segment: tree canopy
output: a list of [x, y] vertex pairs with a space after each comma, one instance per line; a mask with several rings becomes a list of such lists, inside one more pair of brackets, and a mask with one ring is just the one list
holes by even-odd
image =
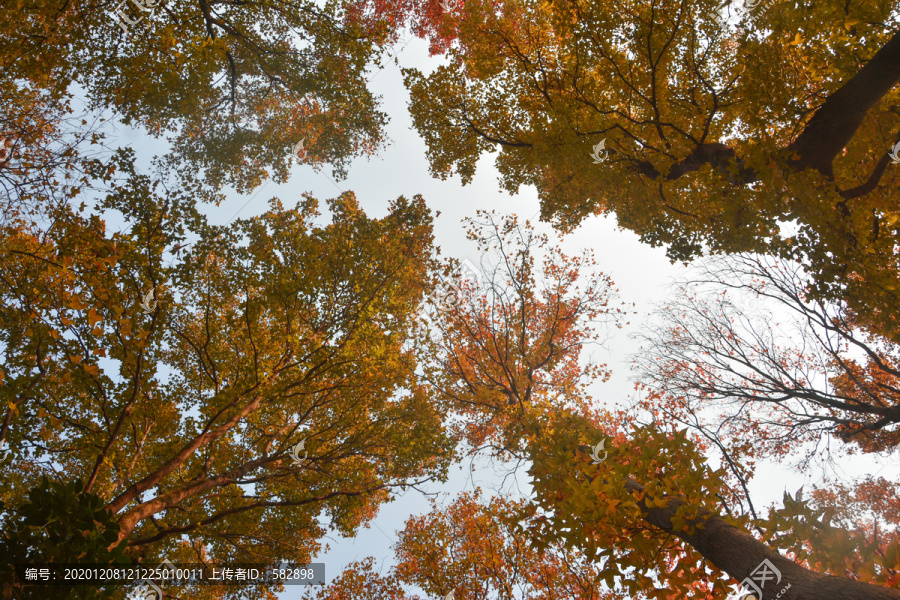
[[[443, 477], [454, 445], [426, 391], [412, 377], [416, 360], [404, 343], [427, 279], [431, 242], [431, 217], [421, 198], [396, 200], [383, 220], [367, 219], [351, 193], [330, 201], [331, 225], [314, 227], [318, 202], [309, 195], [293, 210], [274, 200], [265, 214], [218, 228], [205, 224], [188, 189], [166, 189], [158, 181], [130, 172], [126, 182], [104, 199], [103, 210], [123, 214], [128, 226], [121, 232], [108, 232], [102, 219], [64, 205], [52, 214], [52, 226], [42, 229], [24, 217], [2, 228], [0, 279], [3, 283], [0, 335], [4, 357], [0, 378], [4, 411], [0, 439], [14, 458], [5, 465], [1, 501], [16, 515], [27, 491], [45, 477], [75, 482], [115, 517], [115, 534], [109, 549], [124, 548], [130, 557], [186, 557], [200, 551], [211, 560], [267, 563], [280, 560], [311, 562], [327, 525], [346, 533], [372, 517], [393, 489]], [[191, 247], [172, 253], [190, 233], [197, 237]], [[291, 450], [302, 442], [306, 452], [298, 463]]]
[[[200, 0], [196, 2], [19, 0], [0, 14], [0, 380], [0, 598], [122, 598], [125, 589], [49, 590], [13, 579], [15, 562], [311, 562], [330, 531], [351, 536], [400, 491], [446, 481], [453, 460], [476, 453], [528, 469], [531, 497], [462, 496], [409, 520], [395, 547], [396, 567], [384, 575], [366, 558], [314, 593], [319, 600], [412, 599], [408, 585], [444, 599], [614, 600], [636, 598], [721, 600], [731, 588], [755, 584], [757, 600], [900, 600], [900, 503], [892, 480], [877, 474], [826, 480], [763, 511], [749, 493], [760, 461], [821, 458], [817, 443], [847, 454], [892, 452], [900, 439], [900, 297], [899, 4], [889, 0], [759, 1], [683, 0], [427, 0]], [[704, 260], [704, 281], [686, 281], [654, 329], [644, 330], [635, 396], [602, 405], [590, 386], [611, 376], [587, 351], [635, 316], [589, 250], [574, 256], [519, 217], [482, 211], [468, 220], [467, 235], [482, 256], [475, 282], [459, 275], [459, 260], [438, 260], [432, 212], [421, 196], [395, 198], [380, 219], [368, 216], [352, 191], [321, 203], [310, 193], [272, 200], [260, 215], [215, 227], [203, 215], [227, 193], [252, 191], [267, 177], [284, 182], [296, 156], [343, 177], [350, 159], [379, 149], [386, 120], [365, 78], [406, 24], [451, 61], [428, 75], [404, 69], [413, 123], [425, 142], [433, 175], [472, 181], [478, 159], [492, 150], [506, 190], [534, 186], [557, 233], [571, 232], [592, 214], [609, 214], [675, 260]], [[108, 125], [111, 120], [169, 140], [171, 150], [144, 172]], [[191, 591], [196, 600], [276, 597], [274, 586]], [[731, 302], [735, 290], [775, 303], [792, 327]], [[752, 579], [764, 567], [783, 589]]]
[[609, 213], [651, 245], [665, 245], [672, 259], [685, 260], [704, 252], [765, 252], [804, 260], [815, 277], [816, 292], [823, 298], [848, 300], [863, 322], [897, 341], [896, 307], [900, 305], [898, 271], [898, 169], [890, 153], [900, 139], [897, 110], [900, 75], [900, 4], [890, 0], [745, 3], [696, 0], [604, 2], [600, 1], [472, 0], [444, 16], [436, 36], [450, 44], [450, 64], [425, 76], [413, 68], [405, 71], [415, 126], [426, 142], [432, 173], [443, 178], [455, 172], [470, 182], [479, 156], [495, 151], [503, 185], [512, 192], [527, 184], [536, 187], [542, 202], [542, 216], [568, 232], [593, 213]]
[[601, 570], [597, 564], [587, 560], [575, 550], [560, 543], [550, 551], [538, 552], [521, 533], [515, 522], [527, 501], [514, 501], [498, 497], [487, 500], [478, 491], [461, 495], [443, 510], [434, 503], [428, 515], [409, 519], [395, 547], [398, 564], [386, 577], [377, 573], [371, 558], [352, 564], [336, 581], [314, 594], [318, 600], [363, 600], [371, 598], [398, 600], [419, 600], [419, 596], [405, 593], [403, 585], [415, 584], [436, 597], [495, 597], [501, 600], [551, 598], [566, 600], [621, 600], [627, 596], [602, 589], [598, 575]]
[[[20, 158], [30, 159], [40, 138], [60, 133], [53, 123], [74, 110], [70, 101], [76, 94], [87, 106], [159, 137], [169, 133], [174, 156], [215, 187], [227, 184], [246, 191], [258, 186], [263, 178], [273, 176], [282, 181], [288, 177], [292, 148], [303, 140], [309, 164], [331, 163], [337, 176], [345, 176], [348, 160], [358, 154], [372, 154], [384, 142], [382, 129], [386, 118], [365, 83], [365, 68], [378, 64], [380, 50], [396, 33], [385, 19], [373, 17], [363, 6], [339, 0], [324, 2], [233, 2], [205, 0], [196, 3], [96, 1], [73, 3], [62, 0], [28, 0], [0, 15], [0, 79], [4, 104], [19, 108], [5, 114], [0, 127], [18, 138]], [[156, 6], [150, 13], [140, 8]]]
[[[616, 323], [623, 317], [599, 273], [590, 274], [590, 257], [570, 258], [529, 233], [529, 225], [489, 216], [481, 222], [483, 248], [496, 251], [486, 289], [451, 304], [437, 315], [438, 347], [426, 363], [431, 382], [453, 413], [466, 415], [461, 430], [472, 446], [527, 466], [533, 491], [530, 501], [515, 505], [498, 501], [482, 511], [500, 511], [494, 522], [508, 524], [516, 539], [527, 539], [549, 565], [569, 551], [597, 568], [588, 579], [604, 587], [585, 586], [580, 597], [616, 592], [635, 598], [724, 598], [729, 577], [742, 583], [764, 563], [778, 570], [784, 593], [778, 597], [799, 600], [818, 598], [899, 598], [900, 541], [897, 537], [896, 497], [888, 481], [879, 478], [784, 495], [783, 505], [760, 515], [752, 507], [746, 485], [767, 449], [753, 446], [766, 436], [740, 423], [719, 433], [727, 447], [690, 421], [688, 408], [676, 392], [673, 399], [653, 397], [638, 412], [626, 406], [613, 411], [599, 409], [584, 396], [584, 386], [603, 371], [584, 367], [578, 356], [591, 337], [591, 322], [602, 314]], [[493, 527], [453, 511], [411, 521], [395, 548], [399, 565], [386, 576], [374, 573], [371, 564], [357, 563], [345, 575], [350, 599], [376, 583], [399, 594], [399, 584], [414, 582], [441, 597], [452, 579], [466, 597], [483, 597], [496, 582], [486, 557], [501, 556], [511, 573], [531, 570], [528, 557], [508, 555], [508, 538], [500, 526]], [[521, 582], [527, 598], [554, 597], [543, 581]], [[786, 411], [785, 426], [808, 427], [804, 414]], [[478, 569], [469, 562], [473, 535], [478, 538]], [[758, 418], [750, 423], [763, 430], [766, 421], [759, 408], [749, 407]], [[536, 260], [538, 248], [548, 255], [542, 266]], [[477, 583], [468, 577], [473, 568], [482, 574]], [[865, 507], [874, 513], [874, 518], [860, 517]], [[344, 597], [325, 590], [320, 598]], [[762, 600], [778, 594], [767, 587]], [[711, 461], [722, 449], [720, 467]], [[462, 529], [454, 535], [445, 532], [453, 526]]]

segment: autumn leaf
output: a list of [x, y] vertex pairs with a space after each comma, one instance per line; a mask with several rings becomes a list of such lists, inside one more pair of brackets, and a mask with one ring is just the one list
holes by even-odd
[[[633, 1], [623, 10], [598, 0], [582, 0], [575, 5], [537, 0], [498, 3], [468, 0], [449, 26], [436, 22], [421, 32], [447, 52], [448, 63], [425, 75], [417, 69], [404, 69], [413, 123], [425, 143], [433, 175], [460, 174], [464, 185], [471, 181], [480, 158], [494, 153], [504, 188], [511, 192], [534, 185], [541, 203], [541, 216], [565, 234], [593, 215], [609, 214], [651, 246], [664, 246], [671, 260], [688, 261], [705, 253], [759, 252], [803, 258], [816, 282], [809, 290], [812, 298], [848, 302], [864, 325], [900, 342], [900, 266], [894, 249], [900, 242], [900, 232], [881, 221], [895, 206], [900, 170], [887, 167], [887, 152], [899, 141], [895, 108], [900, 100], [896, 74], [898, 33], [893, 23], [894, 3], [820, 1], [809, 5], [778, 1], [740, 14], [740, 26], [723, 26], [717, 15], [723, 2], [696, 0], [675, 6]], [[607, 156], [600, 169], [591, 162], [592, 149], [605, 139]], [[844, 110], [842, 97], [866, 98], [860, 113]], [[797, 226], [796, 236], [781, 236], [782, 228]], [[865, 284], [848, 280], [853, 271], [865, 278]], [[860, 60], [844, 61], [849, 52]]]

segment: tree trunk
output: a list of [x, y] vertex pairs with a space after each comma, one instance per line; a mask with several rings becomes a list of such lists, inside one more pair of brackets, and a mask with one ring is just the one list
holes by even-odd
[[832, 176], [832, 162], [837, 155], [849, 143], [868, 111], [900, 81], [900, 33], [895, 33], [891, 39], [862, 67], [858, 73], [830, 95], [817, 110], [798, 137], [787, 149], [799, 155], [795, 163], [797, 170], [813, 168], [826, 175]]
[[[850, 579], [817, 573], [809, 570], [780, 555], [745, 531], [727, 523], [717, 515], [705, 510], [700, 510], [700, 518], [686, 522], [695, 525], [695, 533], [689, 534], [674, 530], [671, 520], [677, 509], [686, 503], [678, 498], [671, 498], [665, 508], [659, 508], [640, 503], [646, 522], [682, 539], [718, 568], [742, 582], [767, 559], [780, 573], [780, 581], [769, 578], [762, 587], [762, 597], [758, 600], [774, 600], [778, 594], [784, 590], [777, 600], [900, 600], [900, 591], [882, 586], [864, 583]], [[630, 491], [642, 491], [645, 487], [629, 478], [625, 485]]]

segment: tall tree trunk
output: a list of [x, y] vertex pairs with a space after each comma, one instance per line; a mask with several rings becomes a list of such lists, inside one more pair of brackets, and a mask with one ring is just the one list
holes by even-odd
[[813, 168], [826, 175], [832, 175], [832, 161], [850, 141], [869, 110], [900, 81], [900, 33], [895, 33], [891, 39], [862, 67], [858, 73], [830, 95], [818, 109], [797, 138], [787, 149], [799, 155], [795, 163], [797, 170]]
[[[666, 507], [660, 508], [640, 503], [646, 522], [683, 540], [717, 567], [741, 582], [748, 577], [767, 559], [781, 573], [781, 580], [777, 583], [770, 579], [762, 589], [763, 593], [759, 600], [771, 600], [790, 584], [778, 600], [900, 600], [900, 590], [864, 583], [850, 579], [817, 573], [807, 569], [780, 555], [745, 531], [727, 523], [717, 515], [706, 510], [701, 510], [697, 519], [687, 521], [687, 525], [694, 525], [695, 532], [690, 534], [675, 530], [672, 525], [672, 519], [677, 509], [686, 503], [678, 498], [670, 498]], [[628, 490], [639, 492], [645, 487], [630, 478], [625, 485]]]

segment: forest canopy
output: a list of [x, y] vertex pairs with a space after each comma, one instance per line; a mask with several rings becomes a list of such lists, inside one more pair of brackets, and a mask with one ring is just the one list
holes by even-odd
[[[303, 595], [320, 600], [642, 599], [877, 600], [900, 599], [900, 498], [892, 474], [858, 468], [900, 444], [900, 3], [895, 1], [547, 0], [202, 0], [197, 2], [18, 0], [0, 14], [0, 598], [162, 599], [146, 586], [53, 586], [25, 581], [12, 567], [25, 564], [311, 563], [334, 535], [353, 537], [403, 494], [447, 484], [452, 466], [478, 456], [528, 478], [519, 495], [460, 492], [405, 521], [388, 570], [363, 557]], [[496, 211], [480, 197], [460, 231], [478, 251], [478, 264], [442, 256], [434, 230], [440, 213], [419, 193], [381, 198], [379, 217], [363, 208], [364, 189], [327, 197], [298, 190], [272, 197], [257, 214], [213, 225], [216, 206], [289, 180], [297, 162], [344, 179], [354, 161], [388, 147], [387, 116], [370, 82], [407, 32], [427, 41], [440, 66], [400, 68], [409, 111], [432, 177], [473, 183], [479, 159], [492, 157], [500, 186], [510, 195], [536, 190], [542, 225]], [[569, 251], [565, 237], [601, 214], [691, 268], [650, 317], [642, 316], [600, 264], [630, 258]], [[602, 397], [613, 368], [591, 353], [624, 327], [642, 346], [631, 359], [635, 391], [626, 397]], [[281, 584], [184, 587], [156, 580], [168, 598], [288, 598]], [[806, 485], [764, 507], [751, 491], [766, 464], [786, 468]], [[168, 148], [150, 162], [140, 157], [150, 141]], [[140, 143], [129, 143], [119, 128], [139, 131]]]

